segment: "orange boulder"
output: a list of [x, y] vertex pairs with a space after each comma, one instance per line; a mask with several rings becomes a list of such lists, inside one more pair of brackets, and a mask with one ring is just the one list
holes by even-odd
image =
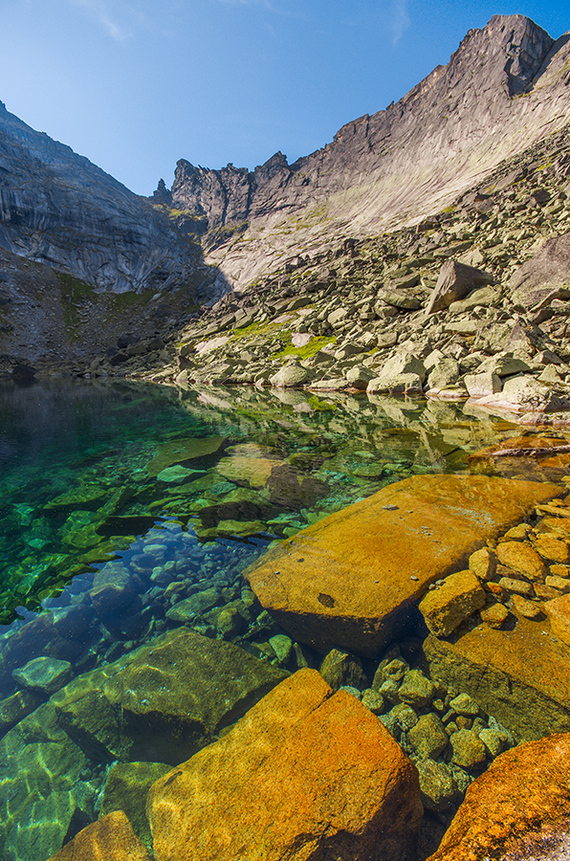
[[[547, 841], [556, 845], [558, 835], [567, 835], [570, 818], [570, 733], [551, 736], [519, 746], [499, 756], [486, 771], [468, 789], [464, 800], [437, 850], [427, 861], [480, 861], [485, 858], [517, 858], [546, 857], [542, 851]], [[555, 854], [557, 858], [567, 858], [566, 854]]]
[[116, 811], [95, 822], [82, 830], [68, 843], [49, 860], [52, 861], [114, 861], [151, 861], [151, 857], [142, 842], [136, 837], [126, 816], [122, 811]]
[[216, 861], [239, 858], [243, 861], [314, 861], [346, 857], [359, 861], [373, 857], [402, 861], [413, 845], [422, 815], [417, 771], [379, 721], [367, 708], [345, 691], [334, 693], [316, 671], [305, 669], [284, 681], [248, 712], [228, 734], [155, 782], [149, 793], [147, 805], [156, 861]]
[[464, 566], [469, 556], [489, 539], [498, 537], [524, 517], [536, 504], [561, 494], [557, 485], [482, 476], [431, 475], [413, 477], [388, 486], [369, 498], [356, 503], [303, 530], [268, 553], [247, 574], [251, 586], [265, 609], [298, 640], [325, 652], [336, 647], [372, 657], [400, 634], [414, 605], [425, 593], [429, 584]]

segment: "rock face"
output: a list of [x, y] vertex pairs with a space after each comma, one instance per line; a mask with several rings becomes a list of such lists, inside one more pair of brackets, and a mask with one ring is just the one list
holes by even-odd
[[69, 148], [32, 129], [6, 110], [2, 103], [0, 110], [2, 176], [0, 182], [0, 246], [17, 254], [72, 274], [97, 290], [117, 293], [147, 289], [169, 290], [192, 282], [197, 262], [197, 249], [182, 236], [146, 202], [83, 157], [77, 155]]
[[228, 735], [158, 780], [150, 790], [147, 806], [157, 861], [218, 861], [223, 858], [263, 861], [323, 861], [334, 858], [361, 861], [374, 857], [403, 861], [413, 844], [421, 816], [417, 771], [378, 720], [357, 699], [343, 691], [334, 693], [315, 670], [301, 670], [273, 690], [238, 723]]
[[385, 488], [373, 496], [330, 516], [299, 533], [265, 556], [262, 563], [247, 573], [253, 591], [270, 614], [297, 639], [325, 651], [337, 647], [373, 656], [401, 631], [413, 610], [414, 603], [423, 596], [429, 584], [458, 568], [482, 543], [518, 522], [535, 503], [559, 495], [556, 485], [488, 478], [438, 475], [411, 478]]
[[[568, 848], [567, 835], [570, 818], [569, 767], [570, 733], [554, 735], [517, 747], [500, 755], [485, 772], [468, 788], [465, 799], [437, 850], [428, 861], [469, 861], [486, 858], [508, 859], [521, 858], [566, 858]], [[553, 854], [542, 854], [550, 848]]]
[[547, 33], [524, 16], [494, 16], [484, 29], [470, 31], [446, 66], [439, 66], [397, 103], [371, 116], [365, 115], [341, 128], [330, 145], [290, 165], [280, 152], [252, 172], [230, 165], [219, 171], [196, 168], [185, 160], [179, 161], [171, 194], [173, 206], [186, 212], [186, 218], [210, 229], [211, 260], [220, 263], [228, 280], [244, 286], [262, 272], [272, 270], [284, 256], [295, 257], [339, 234], [357, 236], [417, 221], [445, 206], [502, 161], [565, 124], [568, 95], [563, 78], [569, 47], [564, 37], [555, 43]]

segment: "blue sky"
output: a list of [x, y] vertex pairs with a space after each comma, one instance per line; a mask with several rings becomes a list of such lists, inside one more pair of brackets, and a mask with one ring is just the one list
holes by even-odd
[[446, 63], [469, 28], [482, 27], [493, 14], [522, 13], [532, 18], [555, 38], [570, 29], [570, 9], [567, 0], [523, 0], [504, 2], [485, 0], [0, 0], [2, 47], [0, 54], [0, 97], [10, 111], [35, 128], [67, 143], [138, 193], [151, 194], [161, 176], [170, 186], [177, 159], [185, 158], [195, 164], [217, 168], [229, 162], [252, 169], [280, 149], [292, 161], [326, 144], [343, 124], [363, 114], [374, 112], [397, 100], [440, 63]]

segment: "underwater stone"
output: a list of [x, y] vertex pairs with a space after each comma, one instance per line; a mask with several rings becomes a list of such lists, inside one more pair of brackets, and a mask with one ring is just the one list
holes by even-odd
[[316, 671], [304, 669], [280, 684], [248, 713], [227, 735], [160, 779], [150, 789], [148, 807], [157, 861], [218, 861], [222, 858], [254, 857], [258, 860], [349, 857], [355, 861], [363, 861], [372, 857], [388, 857], [393, 861], [403, 861], [412, 847], [421, 818], [417, 772], [381, 724], [356, 698], [341, 690], [334, 694]]
[[7, 698], [0, 700], [0, 734], [9, 729], [37, 708], [43, 700], [41, 696], [28, 690], [21, 690]]
[[398, 695], [401, 702], [419, 708], [429, 705], [434, 697], [435, 691], [434, 685], [420, 670], [414, 669], [408, 671], [405, 675], [398, 691]]
[[366, 679], [360, 659], [354, 655], [334, 649], [326, 655], [321, 664], [319, 670], [321, 675], [333, 690], [337, 690], [341, 687], [347, 685], [359, 688], [365, 683]]
[[[246, 572], [250, 585], [263, 606], [294, 639], [326, 652], [335, 647], [373, 657], [398, 636], [409, 622], [413, 606], [431, 583], [455, 570], [488, 539], [500, 536], [538, 503], [559, 495], [560, 489], [553, 484], [476, 476], [427, 475], [414, 477], [389, 486], [370, 497], [327, 517], [274, 548]], [[398, 505], [397, 509], [387, 510], [386, 505]]]
[[147, 794], [150, 787], [157, 779], [170, 770], [171, 766], [165, 763], [153, 762], [131, 762], [127, 763], [115, 763], [110, 769], [103, 792], [100, 815], [103, 817], [115, 811], [124, 811], [136, 835], [148, 848], [152, 850], [152, 840], [145, 807]]
[[269, 643], [273, 649], [280, 663], [285, 664], [288, 660], [291, 654], [293, 643], [289, 637], [283, 634], [278, 634], [269, 638]]
[[175, 465], [161, 470], [156, 477], [158, 481], [172, 484], [177, 483], [184, 483], [190, 476], [198, 474], [203, 474], [202, 471], [189, 469], [179, 465]]
[[217, 588], [212, 587], [197, 593], [177, 603], [167, 611], [166, 616], [170, 621], [182, 624], [197, 617], [202, 615], [216, 605], [221, 599], [221, 594]]
[[217, 453], [223, 445], [225, 438], [221, 436], [212, 436], [204, 438], [190, 438], [174, 440], [159, 446], [155, 455], [147, 464], [147, 471], [149, 476], [154, 477], [158, 476], [163, 470], [176, 464], [199, 461]]
[[72, 672], [71, 663], [46, 656], [41, 656], [30, 661], [23, 667], [13, 671], [12, 676], [22, 687], [50, 694], [62, 688], [70, 679]]
[[519, 541], [507, 541], [505, 542], [500, 542], [497, 547], [497, 557], [499, 562], [534, 581], [539, 580], [543, 580], [547, 573], [546, 567], [543, 561], [535, 549], [528, 544], [525, 544]]
[[85, 751], [103, 761], [138, 759], [176, 764], [215, 739], [223, 728], [234, 721], [286, 676], [285, 672], [250, 655], [232, 644], [202, 636], [185, 628], [177, 628], [113, 663], [83, 675], [52, 697], [61, 724]]
[[468, 571], [461, 571], [449, 575], [437, 589], [429, 592], [421, 601], [419, 607], [429, 630], [437, 636], [449, 636], [465, 619], [485, 605], [486, 595], [475, 575]]
[[547, 622], [538, 623], [520, 617], [513, 630], [505, 631], [481, 625], [463, 633], [453, 643], [429, 636], [422, 646], [431, 677], [440, 679], [449, 687], [469, 693], [487, 713], [493, 715], [520, 740], [531, 740], [553, 732], [570, 731], [570, 647], [552, 636], [552, 631]]
[[460, 729], [451, 735], [450, 739], [450, 743], [452, 751], [452, 761], [457, 765], [470, 771], [476, 770], [480, 770], [484, 767], [486, 760], [486, 749], [484, 743], [472, 730], [466, 729]]
[[421, 798], [425, 807], [432, 811], [439, 812], [449, 809], [458, 796], [458, 787], [452, 772], [447, 765], [428, 759], [416, 763], [419, 775]]
[[443, 751], [447, 746], [449, 738], [439, 717], [435, 714], [430, 712], [420, 717], [415, 725], [408, 731], [408, 740], [421, 759], [436, 759]]

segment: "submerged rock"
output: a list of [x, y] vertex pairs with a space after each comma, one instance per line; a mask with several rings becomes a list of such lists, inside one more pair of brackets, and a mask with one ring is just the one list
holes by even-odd
[[404, 861], [413, 846], [421, 816], [417, 771], [378, 720], [356, 698], [343, 691], [335, 693], [314, 670], [301, 670], [266, 696], [226, 736], [155, 782], [149, 794], [148, 809], [157, 861], [219, 861], [222, 857], [274, 861], [346, 857], [359, 861], [375, 857], [389, 857], [391, 861]]
[[536, 503], [556, 496], [560, 490], [554, 485], [495, 478], [436, 475], [411, 478], [389, 486], [372, 496], [322, 520], [279, 545], [247, 572], [250, 585], [264, 607], [298, 641], [308, 643], [324, 653], [334, 647], [374, 656], [401, 632], [414, 614], [414, 605], [430, 584], [466, 563], [469, 555], [489, 538], [496, 537], [520, 520]]
[[207, 638], [183, 628], [168, 633], [112, 664], [81, 676], [52, 698], [61, 724], [70, 736], [89, 754], [103, 761], [138, 759], [177, 763], [212, 741], [224, 727], [232, 723], [286, 675], [283, 671], [257, 659], [232, 644]]
[[45, 656], [41, 656], [30, 661], [22, 668], [15, 670], [12, 674], [14, 679], [23, 687], [33, 691], [50, 694], [58, 690], [68, 682], [72, 674], [72, 668], [70, 663]]
[[127, 817], [136, 835], [148, 848], [152, 850], [152, 840], [145, 808], [148, 791], [153, 783], [170, 769], [169, 765], [157, 762], [131, 762], [114, 764], [109, 773], [103, 792], [100, 815], [104, 817], [116, 811], [122, 811]]
[[197, 438], [177, 439], [159, 446], [157, 452], [147, 465], [147, 471], [150, 477], [156, 477], [164, 470], [177, 464], [196, 462], [213, 455], [219, 451], [224, 441], [224, 436], [212, 436], [204, 438]]
[[453, 641], [447, 641], [431, 636], [424, 643], [423, 650], [431, 675], [457, 690], [468, 692], [487, 712], [492, 714], [520, 740], [532, 740], [549, 733], [570, 731], [570, 646], [556, 637], [557, 630], [544, 622], [538, 623], [520, 615], [511, 630], [499, 630], [483, 624], [465, 632]]

